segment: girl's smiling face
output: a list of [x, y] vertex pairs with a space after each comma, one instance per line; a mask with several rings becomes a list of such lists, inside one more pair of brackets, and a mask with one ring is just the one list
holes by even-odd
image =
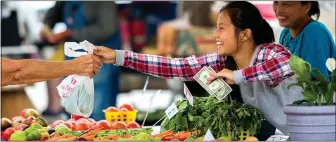
[[228, 12], [221, 12], [217, 20], [216, 29], [213, 35], [215, 37], [217, 46], [218, 46], [218, 53], [221, 55], [226, 56], [230, 56], [234, 54], [237, 50], [237, 40], [235, 34], [235, 28], [233, 24], [232, 25], [229, 15], [226, 13]]

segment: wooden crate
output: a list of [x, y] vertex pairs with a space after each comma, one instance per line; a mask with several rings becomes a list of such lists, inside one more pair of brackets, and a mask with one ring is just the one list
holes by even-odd
[[26, 108], [34, 108], [32, 103], [25, 92], [24, 87], [25, 86], [19, 86], [21, 87], [5, 88], [1, 88], [1, 117], [6, 117], [10, 119], [15, 116], [20, 116], [21, 111]]

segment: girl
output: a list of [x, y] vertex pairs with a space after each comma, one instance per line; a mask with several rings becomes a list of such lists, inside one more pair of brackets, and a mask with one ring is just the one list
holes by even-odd
[[[211, 81], [216, 78], [223, 77], [228, 84], [239, 84], [242, 97], [244, 102], [253, 106], [261, 110], [268, 121], [284, 133], [288, 134], [286, 123], [286, 117], [282, 110], [283, 106], [302, 98], [301, 90], [297, 87], [288, 91], [287, 86], [291, 83], [296, 82], [289, 65], [290, 53], [287, 49], [280, 45], [274, 43], [274, 35], [272, 29], [269, 25], [262, 17], [257, 8], [249, 2], [238, 1], [240, 2], [231, 2], [220, 10], [220, 14], [217, 20], [217, 26], [213, 35], [216, 39], [218, 47], [218, 53], [213, 53], [198, 57], [192, 56], [185, 58], [168, 58], [159, 56], [144, 54], [139, 54], [128, 51], [114, 50], [104, 47], [98, 46], [94, 54], [99, 55], [104, 62], [126, 67], [145, 73], [164, 78], [170, 78], [182, 80], [193, 80], [193, 76], [204, 66], [210, 66], [216, 71], [221, 71], [214, 74], [207, 80]], [[227, 69], [224, 63], [226, 56], [232, 56], [236, 63], [238, 68], [234, 71]]]

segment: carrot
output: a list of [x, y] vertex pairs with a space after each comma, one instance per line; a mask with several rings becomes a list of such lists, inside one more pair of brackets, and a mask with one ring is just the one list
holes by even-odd
[[84, 138], [89, 141], [93, 141], [95, 137], [95, 135], [87, 135], [89, 136], [82, 137], [80, 138]]
[[100, 137], [101, 139], [106, 140], [118, 140], [119, 138], [119, 136], [115, 135], [111, 135], [113, 136], [108, 136]]
[[95, 135], [103, 128], [99, 127], [101, 128], [95, 129], [90, 131], [85, 134], [84, 134], [81, 136], [79, 137], [85, 137], [91, 135]]
[[73, 136], [71, 137], [66, 138], [63, 140], [66, 140], [73, 141], [77, 139], [75, 136]]
[[64, 139], [74, 136], [70, 134], [65, 134], [65, 135], [57, 137], [53, 137], [47, 140], [55, 140]]
[[160, 139], [163, 141], [169, 141], [174, 139], [175, 138], [174, 135], [167, 135], [163, 137]]
[[153, 137], [161, 137], [167, 134], [173, 134], [173, 131], [171, 130], [170, 130], [157, 134], [151, 136]]
[[132, 137], [132, 135], [124, 135], [123, 138], [128, 138]]
[[179, 136], [183, 137], [187, 137], [191, 136], [191, 132], [185, 131], [181, 131], [183, 132], [179, 132], [175, 134], [175, 137], [181, 137]]
[[181, 131], [183, 132], [179, 132], [174, 135], [176, 139], [181, 140], [179, 141], [184, 141], [186, 139], [191, 136], [191, 132], [185, 131]]

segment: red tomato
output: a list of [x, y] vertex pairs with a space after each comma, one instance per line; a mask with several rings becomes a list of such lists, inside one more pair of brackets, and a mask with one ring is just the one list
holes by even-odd
[[122, 111], [129, 111], [129, 110], [125, 108], [122, 108], [118, 110], [121, 112]]
[[68, 122], [72, 124], [71, 130], [72, 129], [74, 129], [77, 123], [77, 122], [71, 119], [66, 121], [67, 122]]
[[89, 124], [85, 122], [78, 122], [75, 126], [74, 130], [78, 131], [79, 130], [86, 130], [90, 128]]
[[69, 128], [72, 129], [73, 128], [73, 124], [70, 122], [64, 122], [63, 124]]
[[141, 126], [136, 122], [131, 122], [127, 124], [127, 128], [140, 128]]
[[133, 107], [131, 106], [133, 105], [128, 104], [124, 104], [120, 106], [119, 109], [125, 108], [129, 111], [134, 111]]
[[87, 120], [89, 120], [92, 124], [97, 122], [95, 120], [91, 118], [87, 118]]
[[111, 126], [110, 122], [109, 122], [106, 120], [102, 120], [98, 122], [97, 122], [95, 126], [101, 127], [105, 130], [107, 130], [111, 128]]
[[75, 121], [79, 122], [85, 122], [92, 123], [86, 118], [81, 118]]
[[106, 111], [109, 112], [117, 112], [118, 110], [119, 109], [113, 106], [111, 106], [107, 108]]
[[62, 120], [57, 120], [52, 124], [56, 126], [60, 124], [63, 124], [65, 122]]
[[126, 129], [127, 127], [126, 123], [118, 121], [118, 122], [113, 123], [111, 127], [113, 129]]

